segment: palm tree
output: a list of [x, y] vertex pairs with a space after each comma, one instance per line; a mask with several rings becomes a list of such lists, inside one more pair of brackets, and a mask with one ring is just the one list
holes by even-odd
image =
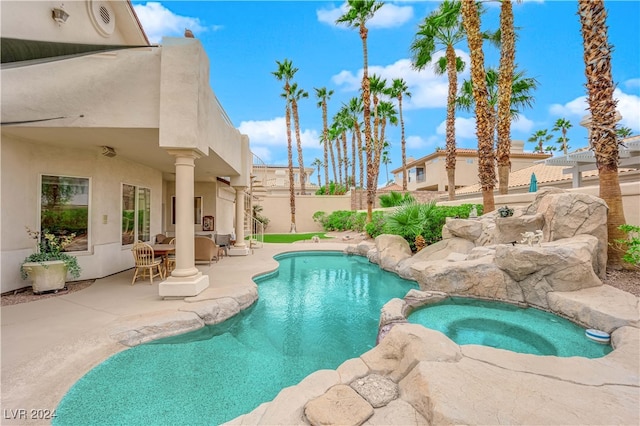
[[390, 97], [398, 100], [398, 104], [401, 130], [401, 154], [403, 177], [403, 191], [407, 191], [406, 152], [405, 129], [404, 125], [402, 104], [403, 96], [410, 98], [411, 94], [405, 81], [401, 78], [393, 79], [392, 84], [387, 93]]
[[567, 132], [572, 126], [571, 122], [563, 118], [559, 118], [555, 123], [552, 131], [556, 132], [561, 130], [562, 136], [556, 141], [561, 144], [561, 147], [563, 151], [564, 155], [567, 155], [569, 147], [567, 143], [569, 139], [566, 136]]
[[321, 187], [321, 180], [320, 175], [321, 167], [323, 166], [323, 162], [318, 158], [315, 158], [313, 162], [311, 164], [312, 166], [317, 168], [317, 173], [318, 187]]
[[[360, 116], [363, 112], [363, 98], [355, 97], [349, 100], [348, 109], [353, 120], [353, 125], [357, 140], [357, 145], [356, 149], [357, 153], [353, 153], [354, 163], [357, 156], [357, 158], [359, 169], [359, 183], [360, 191], [358, 191], [359, 197], [359, 209], [363, 209], [362, 196], [362, 189], [365, 187], [364, 182], [364, 166], [363, 155], [362, 134], [360, 124]], [[354, 183], [355, 181], [355, 169], [354, 171]]]
[[[385, 165], [386, 175], [386, 185], [390, 182], [389, 178], [388, 165], [392, 162], [389, 156], [390, 153], [388, 149], [385, 149], [382, 154], [382, 156], [381, 163]], [[387, 146], [388, 148], [388, 143]]]
[[325, 194], [329, 194], [329, 187], [328, 150], [329, 146], [328, 137], [327, 110], [327, 103], [333, 94], [333, 90], [327, 90], [325, 86], [320, 88], [313, 88], [316, 92], [316, 96], [319, 100], [317, 106], [322, 108], [323, 130], [322, 139], [321, 143], [323, 143], [324, 147], [324, 158], [325, 180]]
[[622, 251], [616, 249], [615, 240], [625, 238], [627, 234], [618, 227], [626, 223], [624, 214], [618, 174], [619, 142], [616, 136], [616, 101], [613, 97], [614, 87], [611, 69], [611, 55], [612, 47], [608, 41], [606, 19], [606, 11], [603, 0], [578, 0], [578, 7], [583, 43], [588, 106], [591, 113], [591, 123], [589, 135], [590, 143], [594, 150], [599, 176], [599, 195], [609, 207], [607, 224], [608, 232], [608, 266], [619, 267], [623, 266]]
[[[524, 77], [524, 71], [517, 71], [512, 77], [510, 108], [510, 119], [517, 119], [521, 109], [532, 106], [534, 98], [530, 91], [537, 89], [537, 81], [533, 78]], [[499, 84], [500, 77], [494, 68], [489, 68], [486, 73], [486, 79], [488, 94], [488, 100], [490, 117], [491, 135], [492, 139], [496, 136], [498, 124], [497, 117], [498, 113], [497, 111], [499, 100]], [[466, 111], [471, 111], [475, 102], [473, 94], [473, 83], [469, 80], [465, 80], [462, 85], [460, 91], [460, 95], [457, 99], [457, 103], [459, 108]]]
[[511, 126], [513, 101], [512, 90], [514, 84], [515, 50], [515, 39], [514, 20], [511, 0], [502, 0], [500, 15], [500, 39], [501, 51], [498, 84], [497, 123], [497, 138], [496, 153], [498, 172], [499, 190], [500, 194], [508, 194], [509, 175], [511, 168], [510, 156], [511, 148], [511, 137], [510, 132]]
[[290, 83], [298, 69], [293, 66], [292, 61], [286, 59], [282, 62], [276, 61], [278, 69], [271, 73], [280, 81], [284, 81], [284, 96], [286, 100], [285, 114], [287, 131], [288, 153], [289, 182], [291, 223], [290, 233], [296, 233], [295, 214], [295, 192], [293, 170], [292, 150], [291, 131], [291, 115], [290, 111], [291, 105], [291, 88]]
[[537, 144], [533, 151], [536, 152], [543, 153], [545, 150], [543, 145], [551, 139], [553, 138], [553, 135], [547, 133], [547, 129], [536, 130], [527, 141], [529, 142]]
[[463, 0], [461, 7], [461, 11], [470, 53], [471, 67], [471, 78], [473, 82], [473, 94], [475, 99], [476, 131], [478, 142], [478, 155], [479, 159], [478, 170], [480, 184], [483, 196], [483, 211], [487, 213], [495, 210], [495, 204], [493, 191], [495, 184], [495, 154], [494, 154], [490, 111], [488, 100], [488, 94], [484, 64], [484, 56], [482, 48], [483, 39], [480, 29], [480, 15], [478, 6], [474, 0]]
[[632, 135], [633, 134], [633, 130], [631, 128], [627, 127], [620, 127], [616, 129], [616, 134], [620, 141]]
[[306, 194], [306, 190], [305, 186], [306, 180], [306, 175], [303, 158], [302, 143], [300, 133], [299, 123], [298, 106], [297, 102], [303, 98], [308, 98], [308, 93], [302, 89], [298, 89], [297, 83], [293, 83], [290, 88], [290, 93], [296, 137], [298, 157], [301, 194]]
[[[414, 41], [410, 47], [413, 54], [413, 65], [416, 69], [421, 70], [432, 61], [434, 53], [444, 48], [446, 55], [433, 65], [437, 74], [447, 73], [449, 86], [447, 104], [446, 133], [446, 167], [448, 179], [449, 200], [453, 200], [455, 196], [455, 176], [456, 154], [455, 123], [455, 104], [457, 89], [457, 73], [464, 69], [465, 64], [455, 53], [454, 46], [464, 39], [464, 29], [462, 25], [460, 11], [461, 3], [457, 0], [450, 1], [446, 0], [440, 4], [438, 9], [427, 16], [421, 25]], [[406, 174], [403, 156], [403, 190], [406, 190]]]
[[336, 20], [336, 24], [345, 24], [352, 28], [357, 28], [362, 42], [363, 50], [363, 67], [362, 90], [363, 107], [365, 142], [365, 146], [367, 159], [367, 223], [371, 222], [373, 206], [375, 201], [376, 183], [373, 179], [374, 172], [372, 158], [370, 108], [370, 92], [368, 70], [368, 60], [367, 41], [368, 31], [366, 24], [384, 4], [376, 0], [347, 0], [348, 10]]
[[333, 124], [329, 127], [327, 141], [328, 145], [328, 149], [330, 153], [332, 166], [333, 174], [334, 179], [333, 180], [336, 184], [341, 182], [338, 179], [338, 175], [336, 167], [337, 163], [336, 162], [335, 154], [333, 148], [333, 143], [339, 136], [340, 132], [335, 123], [331, 123]]
[[377, 108], [380, 124], [380, 133], [378, 139], [382, 143], [379, 143], [374, 153], [375, 179], [376, 183], [378, 180], [382, 153], [385, 148], [389, 146], [389, 145], [385, 137], [385, 132], [387, 123], [394, 125], [397, 125], [398, 121], [397, 114], [393, 103], [386, 101], [381, 101]]

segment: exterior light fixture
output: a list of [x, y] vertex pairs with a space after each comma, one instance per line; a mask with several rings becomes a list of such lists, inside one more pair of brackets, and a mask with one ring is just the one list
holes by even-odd
[[114, 148], [107, 146], [102, 146], [103, 149], [102, 154], [103, 156], [110, 157], [114, 157], [116, 156], [116, 152]]
[[70, 16], [64, 9], [64, 5], [62, 4], [61, 3], [60, 7], [54, 7], [52, 10], [52, 18], [60, 25], [65, 23], [69, 17]]

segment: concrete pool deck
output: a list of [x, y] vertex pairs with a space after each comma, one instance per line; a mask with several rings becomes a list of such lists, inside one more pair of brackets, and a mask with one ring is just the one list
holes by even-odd
[[[639, 371], [640, 329], [625, 326], [621, 336], [625, 343], [610, 356], [598, 360], [564, 359], [517, 354], [476, 346], [458, 347], [438, 332], [416, 331], [416, 326], [407, 326], [405, 331], [394, 332], [393, 339], [358, 358], [348, 360], [337, 370], [323, 370], [313, 374], [296, 386], [285, 389], [273, 400], [234, 422], [240, 424], [277, 424], [303, 423], [302, 413], [308, 400], [320, 398], [330, 388], [338, 389], [343, 384], [373, 371], [385, 373], [406, 386], [400, 390], [401, 398], [376, 411], [367, 424], [434, 424], [457, 418], [457, 423], [638, 424], [640, 399]], [[101, 279], [82, 291], [34, 302], [2, 308], [2, 424], [48, 424], [48, 419], [31, 419], [31, 410], [54, 410], [69, 388], [88, 371], [112, 355], [128, 347], [118, 342], [142, 340], [167, 331], [166, 325], [181, 333], [202, 325], [193, 320], [193, 307], [215, 298], [235, 299], [240, 304], [247, 303], [255, 286], [251, 277], [276, 269], [277, 263], [272, 256], [282, 252], [302, 250], [342, 250], [354, 240], [340, 240], [322, 243], [266, 244], [247, 257], [227, 257], [211, 265], [197, 265], [202, 272], [210, 276], [210, 288], [190, 302], [182, 300], [161, 300], [156, 286], [141, 282], [131, 287], [132, 270]], [[511, 414], [505, 418], [493, 412], [492, 393], [498, 405], [503, 406]], [[436, 414], [426, 419], [415, 411], [421, 407]], [[578, 411], [591, 409], [602, 414], [587, 418]], [[463, 388], [457, 381], [469, 378], [473, 380]], [[391, 351], [399, 348], [402, 354], [392, 356]], [[451, 391], [461, 398], [450, 399]]]

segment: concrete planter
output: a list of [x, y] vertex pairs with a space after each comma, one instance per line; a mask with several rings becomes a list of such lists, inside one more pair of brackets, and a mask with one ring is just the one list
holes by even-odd
[[23, 268], [27, 273], [32, 282], [32, 288], [34, 293], [41, 293], [47, 291], [52, 291], [64, 289], [67, 275], [67, 267], [64, 262], [65, 261], [58, 261], [34, 262], [28, 262], [23, 264]]

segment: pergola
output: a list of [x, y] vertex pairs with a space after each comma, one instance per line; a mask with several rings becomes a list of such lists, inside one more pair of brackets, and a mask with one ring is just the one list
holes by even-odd
[[[573, 152], [565, 155], [549, 158], [543, 161], [545, 165], [554, 166], [564, 166], [563, 174], [572, 174], [572, 186], [576, 188], [581, 186], [582, 172], [597, 169], [596, 161], [594, 152], [589, 147], [585, 149]], [[619, 167], [623, 168], [640, 169], [640, 136], [634, 136], [623, 141], [619, 148]]]

